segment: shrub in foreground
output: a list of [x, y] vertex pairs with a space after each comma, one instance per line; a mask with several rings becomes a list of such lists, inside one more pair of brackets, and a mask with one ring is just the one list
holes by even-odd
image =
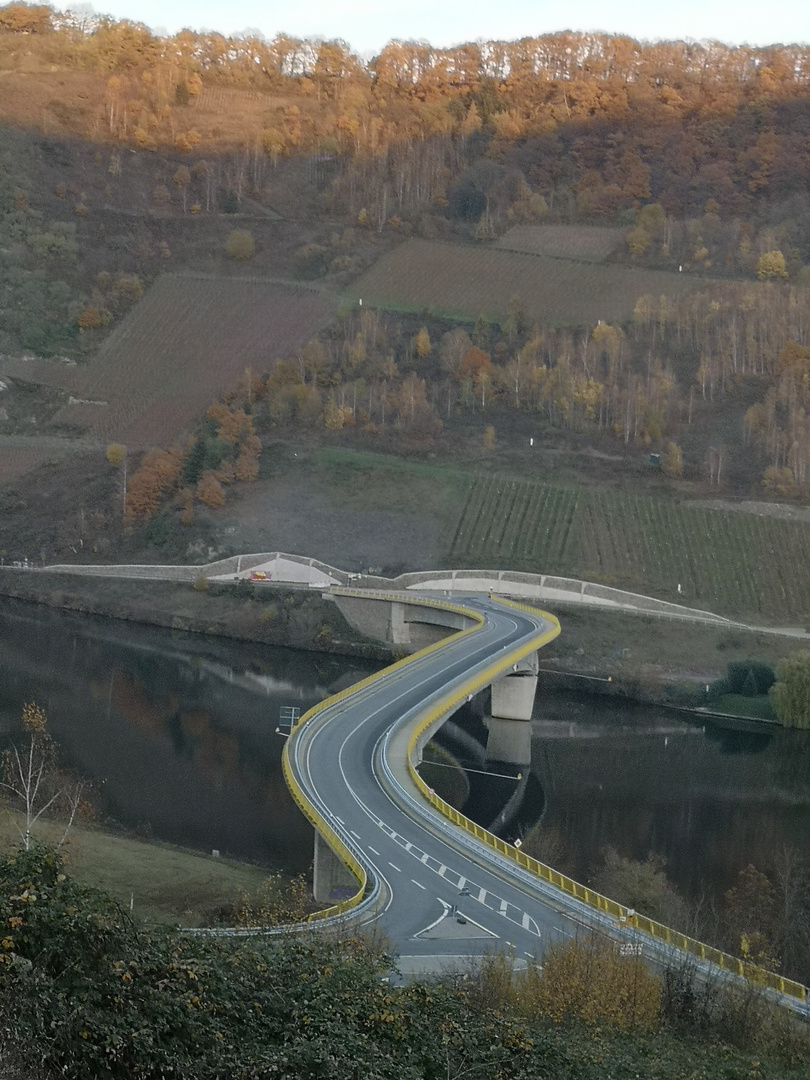
[[[716, 1043], [704, 1045], [678, 1039], [653, 1025], [657, 998], [653, 977], [638, 965], [619, 963], [614, 955], [576, 945], [550, 955], [547, 985], [534, 968], [515, 979], [507, 962], [498, 960], [478, 977], [394, 986], [388, 981], [393, 969], [390, 957], [364, 937], [336, 938], [317, 932], [273, 938], [251, 936], [222, 938], [137, 926], [108, 896], [66, 877], [59, 855], [38, 848], [0, 856], [0, 1075], [11, 1080], [114, 1078], [118, 1080], [218, 1080], [225, 1076], [249, 1080], [328, 1078], [349, 1080], [425, 1080], [484, 1076], [492, 1080], [626, 1080], [641, 1076], [656, 1080], [743, 1078], [798, 1080], [806, 1075], [800, 1062], [793, 1071]], [[555, 1023], [547, 1003], [568, 983], [579, 987]]]

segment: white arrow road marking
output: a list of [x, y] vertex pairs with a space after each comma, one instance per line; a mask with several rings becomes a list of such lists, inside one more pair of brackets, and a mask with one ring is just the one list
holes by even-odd
[[523, 912], [522, 919], [522, 924], [523, 928], [529, 931], [539, 938], [541, 936], [539, 928], [534, 919], [525, 912]]
[[450, 905], [449, 905], [439, 897], [437, 897], [438, 902], [440, 903], [443, 909], [441, 915], [426, 927], [420, 931], [414, 936], [419, 937], [428, 933], [444, 919], [450, 910]]

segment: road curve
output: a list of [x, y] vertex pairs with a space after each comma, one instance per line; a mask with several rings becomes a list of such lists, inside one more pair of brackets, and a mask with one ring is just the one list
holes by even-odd
[[[426, 738], [463, 702], [561, 632], [557, 619], [543, 612], [490, 596], [465, 597], [463, 608], [446, 601], [409, 597], [409, 601], [466, 613], [473, 625], [365, 680], [310, 711], [286, 741], [283, 759], [284, 774], [298, 804], [360, 881], [359, 892], [336, 908], [336, 918], [358, 920], [383, 932], [398, 956], [401, 973], [436, 970], [496, 951], [507, 952], [518, 962], [539, 959], [549, 944], [575, 937], [581, 928], [601, 931], [657, 967], [672, 963], [673, 954], [685, 949], [701, 978], [755, 979], [774, 1000], [806, 1015], [810, 994], [805, 986], [754, 967], [657, 924], [547, 869], [462, 819], [479, 837], [459, 827], [434, 808], [436, 797], [414, 773], [410, 760], [417, 735]], [[443, 803], [445, 814], [462, 817]]]
[[558, 635], [560, 625], [552, 615], [504, 604], [486, 597], [465, 598], [464, 606], [480, 620], [475, 629], [462, 632], [359, 685], [355, 691], [319, 710], [293, 733], [285, 747], [285, 772], [309, 806], [311, 818], [325, 820], [367, 876], [366, 900], [355, 909], [355, 917], [382, 929], [401, 957], [464, 957], [500, 949], [512, 950], [518, 957], [537, 957], [550, 941], [574, 936], [577, 921], [592, 917], [585, 907], [571, 902], [442, 818], [420, 794], [407, 773], [407, 736], [427, 713], [440, 717], [453, 711], [452, 699], [490, 683], [497, 675], [508, 672], [516, 661]]

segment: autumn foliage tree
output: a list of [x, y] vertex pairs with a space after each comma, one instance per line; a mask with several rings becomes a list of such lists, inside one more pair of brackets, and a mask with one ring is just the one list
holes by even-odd
[[789, 727], [810, 728], [810, 651], [800, 649], [779, 662], [776, 669], [777, 680], [770, 690], [770, 696], [775, 712], [782, 723]]
[[771, 280], [787, 279], [788, 275], [785, 258], [782, 252], [778, 250], [772, 250], [761, 255], [757, 263], [757, 276], [760, 281]]
[[773, 885], [767, 876], [751, 864], [739, 872], [736, 883], [725, 895], [725, 912], [727, 928], [731, 936], [731, 945], [735, 952], [744, 959], [769, 970], [778, 970], [779, 958], [775, 956], [775, 921], [776, 911]]
[[225, 495], [220, 481], [215, 472], [207, 469], [202, 475], [196, 487], [195, 496], [198, 500], [212, 509], [216, 509], [225, 504]]
[[239, 261], [249, 261], [255, 255], [255, 242], [252, 234], [247, 230], [233, 230], [228, 236], [225, 243], [225, 251], [229, 258]]
[[31, 5], [23, 3], [12, 3], [0, 8], [0, 33], [35, 34], [46, 34], [53, 31], [53, 9], [44, 5]]
[[680, 479], [683, 472], [683, 461], [681, 449], [675, 442], [671, 441], [667, 444], [661, 459], [661, 467], [666, 476], [672, 479]]
[[159, 511], [163, 496], [176, 486], [181, 476], [183, 460], [182, 452], [177, 448], [166, 450], [156, 448], [151, 450], [145, 455], [138, 468], [130, 477], [126, 497], [125, 519], [131, 523], [147, 521]]
[[621, 1029], [654, 1030], [658, 1025], [660, 1017], [660, 982], [640, 958], [619, 956], [616, 944], [589, 939], [563, 944], [552, 944], [544, 953], [542, 975], [531, 965], [515, 981], [515, 996], [521, 1010], [546, 1017], [557, 1023], [578, 1020], [590, 1025], [608, 1024]]

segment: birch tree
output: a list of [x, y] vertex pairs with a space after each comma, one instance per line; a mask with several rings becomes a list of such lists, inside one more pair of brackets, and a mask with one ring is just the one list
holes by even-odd
[[25, 849], [30, 850], [34, 825], [48, 812], [61, 812], [66, 824], [58, 846], [63, 844], [83, 803], [84, 782], [72, 780], [58, 767], [56, 747], [47, 731], [46, 714], [35, 702], [24, 704], [22, 715], [23, 726], [27, 739], [23, 745], [13, 744], [3, 755], [0, 788], [6, 795], [12, 811], [12, 817]]

